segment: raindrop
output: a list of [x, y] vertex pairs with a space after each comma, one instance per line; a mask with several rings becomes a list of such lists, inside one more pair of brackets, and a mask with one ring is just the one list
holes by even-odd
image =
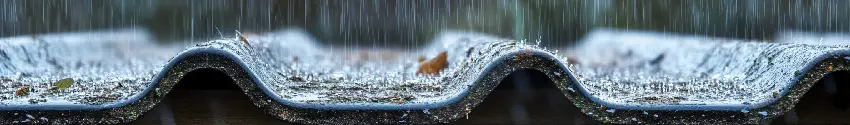
[[768, 113], [763, 111], [761, 112], [757, 112], [763, 116], [768, 116]]
[[740, 111], [743, 113], [749, 113], [750, 111], [745, 108]]
[[536, 40], [536, 45], [534, 46], [539, 46], [541, 42], [541, 41], [538, 37], [538, 40]]
[[431, 114], [429, 111], [429, 109], [425, 109], [424, 108], [423, 113], [427, 114]]
[[606, 112], [613, 113], [617, 110], [614, 109], [610, 109], [606, 110]]

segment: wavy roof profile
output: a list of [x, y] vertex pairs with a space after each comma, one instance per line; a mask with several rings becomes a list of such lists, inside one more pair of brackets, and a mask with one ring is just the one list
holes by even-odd
[[[299, 123], [445, 123], [453, 121], [472, 111], [500, 81], [513, 71], [520, 69], [533, 69], [545, 73], [574, 105], [596, 120], [614, 123], [766, 123], [789, 110], [808, 88], [828, 73], [848, 69], [850, 58], [850, 46], [811, 45], [792, 43], [763, 43], [678, 35], [673, 37], [657, 33], [600, 29], [593, 32], [578, 46], [567, 51], [552, 51], [520, 41], [513, 41], [483, 34], [447, 30], [434, 40], [431, 45], [419, 50], [405, 50], [337, 47], [317, 45], [313, 39], [301, 30], [288, 30], [246, 37], [246, 41], [236, 38], [228, 38], [202, 43], [182, 49], [180, 45], [156, 45], [144, 31], [132, 30], [23, 36], [0, 39], [0, 111], [0, 123], [122, 123], [134, 120], [157, 104], [184, 75], [191, 71], [202, 68], [216, 69], [230, 76], [257, 106], [264, 108], [267, 113], [283, 120]], [[447, 52], [448, 66], [437, 75], [416, 75], [419, 63], [416, 57], [433, 57], [443, 51]], [[68, 78], [73, 79], [73, 85], [67, 88], [55, 88], [54, 82]]]

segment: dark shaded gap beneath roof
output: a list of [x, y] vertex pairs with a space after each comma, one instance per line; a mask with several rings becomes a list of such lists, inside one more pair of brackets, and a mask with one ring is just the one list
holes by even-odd
[[772, 123], [777, 125], [792, 124], [850, 124], [846, 116], [850, 116], [850, 71], [841, 71], [831, 73], [820, 80], [801, 98], [792, 111], [786, 112], [785, 116], [781, 116]]
[[229, 76], [220, 71], [213, 69], [197, 69], [185, 75], [166, 96], [164, 100], [158, 104], [135, 121], [128, 123], [136, 125], [165, 124], [293, 124], [291, 123], [277, 119], [264, 113], [263, 109], [254, 105], [249, 98], [235, 83]]
[[192, 71], [188, 73], [181, 79], [179, 83], [175, 85], [174, 89], [193, 90], [220, 90], [237, 91], [241, 91], [237, 84], [232, 80], [230, 76], [217, 70], [208, 68], [203, 68], [201, 69], [197, 69]]
[[545, 74], [535, 70], [526, 69], [513, 72], [508, 76], [474, 109], [468, 114], [468, 118], [464, 117], [455, 122], [454, 124], [601, 124], [583, 113], [568, 100], [564, 95]]
[[[223, 73], [214, 69], [198, 69], [187, 74], [166, 97], [165, 99], [135, 121], [128, 124], [223, 124], [294, 124], [277, 119], [264, 113], [262, 109], [253, 105], [248, 97], [238, 87], [230, 77]], [[469, 119], [463, 117], [453, 123], [458, 124], [508, 124], [512, 123], [525, 124], [595, 124], [599, 123], [583, 113], [571, 103], [546, 75], [540, 72], [532, 70], [521, 70], [513, 73], [504, 79], [496, 89], [480, 104], [469, 115]]]

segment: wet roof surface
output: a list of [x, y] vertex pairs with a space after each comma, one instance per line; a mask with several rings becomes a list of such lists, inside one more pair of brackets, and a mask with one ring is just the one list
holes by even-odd
[[[132, 121], [158, 103], [187, 72], [202, 68], [216, 69], [228, 74], [251, 99], [253, 103], [279, 119], [299, 123], [335, 123], [340, 124], [356, 122], [383, 123], [444, 123], [453, 121], [470, 112], [507, 75], [518, 69], [532, 69], [545, 73], [575, 106], [596, 120], [616, 123], [766, 123], [787, 111], [808, 88], [827, 73], [847, 69], [850, 64], [850, 47], [841, 45], [815, 45], [811, 38], [792, 42], [765, 42], [609, 29], [594, 30], [579, 46], [571, 48], [559, 47], [542, 47], [531, 41], [515, 41], [482, 34], [458, 31], [444, 31], [429, 45], [417, 50], [382, 49], [378, 48], [353, 48], [317, 45], [315, 39], [300, 30], [289, 30], [221, 39], [185, 47], [181, 45], [159, 45], [152, 41], [146, 31], [132, 30], [23, 36], [0, 39], [0, 61], [3, 67], [0, 71], [0, 105], [0, 123], [38, 122], [43, 123], [120, 123]], [[436, 75], [417, 74], [422, 58], [429, 59], [441, 53], [446, 52], [448, 65]], [[60, 87], [61, 79], [73, 79], [71, 87]], [[710, 118], [692, 117], [711, 114]]]
[[[846, 46], [835, 46], [825, 45], [821, 46], [792, 43], [768, 43], [756, 41], [746, 41], [694, 36], [684, 36], [670, 37], [660, 33], [607, 30], [596, 30], [574, 52], [575, 57], [592, 59], [578, 60], [573, 72], [584, 76], [579, 79], [588, 92], [602, 100], [616, 104], [631, 105], [638, 107], [651, 107], [667, 105], [727, 105], [711, 109], [739, 110], [746, 107], [751, 108], [760, 107], [777, 99], [772, 93], [779, 93], [795, 84], [796, 72], [805, 71], [808, 65], [819, 62], [825, 55], [846, 53]], [[564, 55], [571, 55], [569, 51]]]

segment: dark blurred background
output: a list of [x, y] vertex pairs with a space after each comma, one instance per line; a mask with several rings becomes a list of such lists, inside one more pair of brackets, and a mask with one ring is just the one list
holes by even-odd
[[290, 27], [302, 27], [319, 40], [326, 43], [358, 43], [355, 45], [382, 46], [410, 46], [425, 44], [442, 29], [456, 29], [483, 32], [513, 39], [542, 40], [544, 44], [571, 44], [594, 27], [611, 27], [738, 38], [743, 39], [770, 40], [777, 31], [789, 29], [816, 32], [850, 32], [850, 7], [850, 0], [767, 0], [763, 1], [717, 0], [684, 1], [674, 0], [464, 0], [427, 0], [423, 1], [391, 0], [169, 0], [2, 0], [0, 6], [0, 36], [7, 36], [132, 27], [142, 27], [150, 29], [160, 41], [203, 41], [218, 37], [218, 30], [227, 36], [232, 36], [235, 30], [246, 32], [259, 33]]

